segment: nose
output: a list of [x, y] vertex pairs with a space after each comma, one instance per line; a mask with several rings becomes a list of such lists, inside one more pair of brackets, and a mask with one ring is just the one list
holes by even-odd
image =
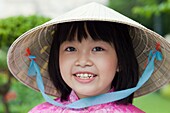
[[93, 63], [90, 59], [90, 55], [88, 54], [81, 54], [79, 55], [78, 56], [78, 57], [75, 63], [76, 66], [86, 67], [87, 66], [92, 66], [93, 64]]

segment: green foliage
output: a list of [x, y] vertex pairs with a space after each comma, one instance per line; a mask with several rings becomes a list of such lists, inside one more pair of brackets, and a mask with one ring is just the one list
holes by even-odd
[[133, 8], [139, 6], [143, 6], [146, 2], [149, 3], [149, 2], [151, 3], [155, 0], [109, 0], [109, 2], [108, 6], [113, 9], [123, 14], [123, 15], [127, 15], [126, 16], [135, 20], [139, 22], [148, 28], [152, 29], [152, 20], [148, 20], [147, 18], [143, 18], [143, 17], [137, 14], [134, 14], [132, 11]]
[[0, 49], [0, 70], [3, 70], [7, 68], [7, 61], [6, 63], [7, 58], [7, 56], [6, 58], [7, 54], [4, 50]]
[[19, 37], [22, 34], [28, 30], [45, 22], [51, 19], [41, 16], [31, 15], [33, 16], [16, 16], [3, 19], [0, 20], [0, 48], [4, 47], [5, 46], [9, 47], [15, 39]]
[[161, 88], [160, 93], [163, 97], [170, 100], [170, 84], [169, 84], [165, 85], [165, 86]]
[[22, 34], [28, 30], [41, 24], [51, 19], [46, 17], [33, 15], [31, 16], [16, 16], [3, 19], [0, 19], [0, 71], [8, 69], [7, 68], [7, 60], [6, 62], [7, 58], [6, 58], [7, 56], [7, 49], [12, 43], [12, 42]]
[[131, 11], [132, 7], [133, 7], [137, 4], [136, 1], [137, 0], [109, 0], [109, 2], [108, 6], [113, 9], [129, 17], [133, 18]]
[[[142, 4], [140, 5], [136, 5], [136, 6], [132, 8], [132, 13], [137, 16], [141, 18], [144, 18], [145, 20], [146, 21], [153, 24], [152, 27], [154, 30], [162, 35], [165, 35], [170, 33], [169, 19], [170, 15], [170, 0], [137, 0], [137, 1]], [[157, 24], [158, 22], [159, 24], [159, 25]]]
[[170, 106], [170, 100], [167, 99], [162, 97], [158, 92], [154, 92], [156, 93], [152, 93], [141, 97], [135, 98], [133, 104], [137, 107], [141, 109], [147, 113], [169, 113], [170, 109], [169, 104]]
[[[123, 14], [137, 21], [148, 28], [157, 32], [164, 36], [165, 35], [170, 33], [169, 19], [170, 17], [170, 0], [109, 0], [109, 7], [114, 9]], [[159, 23], [159, 27], [158, 25], [157, 23]], [[159, 22], [158, 20], [159, 17]], [[156, 18], [157, 16], [157, 20]]]
[[160, 15], [162, 13], [168, 13], [170, 10], [170, 0], [146, 0], [148, 1], [144, 0], [137, 0], [142, 3], [144, 4], [141, 6], [137, 6], [132, 9], [133, 13], [139, 15], [143, 16], [147, 18], [149, 18], [154, 15]]
[[159, 3], [157, 2], [161, 0], [159, 0], [137, 0], [138, 4], [143, 5], [149, 4], [148, 5], [152, 4], [156, 4]]
[[147, 5], [144, 7], [139, 7], [141, 6], [135, 7], [133, 9], [133, 13], [139, 15], [147, 17], [145, 18], [149, 18], [154, 14], [159, 14], [159, 11], [155, 9], [157, 9], [157, 5], [151, 5], [153, 6]]
[[0, 73], [0, 86], [7, 82], [7, 77], [4, 73]]

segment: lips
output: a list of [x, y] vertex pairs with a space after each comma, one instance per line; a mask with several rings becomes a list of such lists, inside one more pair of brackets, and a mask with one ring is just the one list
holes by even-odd
[[88, 83], [94, 80], [94, 79], [97, 75], [92, 73], [86, 72], [80, 72], [73, 74], [74, 75], [76, 80], [79, 82], [84, 83]]
[[97, 75], [85, 73], [79, 73], [81, 74], [77, 73], [79, 74], [75, 74], [73, 75], [82, 79], [90, 79], [96, 76], [97, 76]]

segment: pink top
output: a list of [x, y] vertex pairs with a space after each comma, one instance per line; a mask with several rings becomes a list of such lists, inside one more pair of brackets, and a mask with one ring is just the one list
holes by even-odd
[[[93, 113], [146, 113], [144, 112], [138, 108], [132, 105], [133, 104], [125, 105], [118, 105], [113, 102], [104, 104], [97, 105], [86, 108], [75, 110], [77, 109], [60, 108], [62, 107], [55, 106], [47, 102], [43, 103], [35, 107], [30, 111], [27, 113], [90, 113], [88, 112]], [[68, 101], [61, 102], [60, 99], [60, 98], [55, 99], [56, 101], [65, 105], [69, 104], [78, 100], [79, 99], [77, 95], [76, 95], [74, 91], [72, 91], [69, 97]]]

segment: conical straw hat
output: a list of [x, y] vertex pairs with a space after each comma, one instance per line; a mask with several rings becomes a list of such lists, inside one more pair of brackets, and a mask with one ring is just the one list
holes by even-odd
[[90, 20], [99, 21], [106, 21], [119, 23], [126, 24], [130, 26], [130, 35], [133, 41], [133, 44], [139, 65], [140, 71], [141, 76], [145, 68], [144, 65], [147, 59], [150, 50], [155, 48], [156, 43], [159, 42], [161, 46], [161, 50], [163, 55], [163, 61], [155, 61], [155, 70], [153, 74], [149, 80], [139, 89], [135, 93], [135, 97], [141, 96], [148, 93], [155, 91], [165, 84], [169, 82], [170, 78], [170, 45], [163, 37], [152, 31], [135, 21], [119, 13], [100, 4], [94, 3], [89, 4], [85, 5], [75, 9], [44, 24], [34, 28], [28, 31], [22, 35], [17, 39], [14, 42], [9, 49], [7, 58], [8, 66], [13, 75], [20, 81], [27, 86], [36, 90], [39, 91], [36, 84], [36, 77], [30, 77], [27, 75], [30, 61], [25, 55], [25, 50], [29, 47], [32, 55], [36, 56], [36, 61], [40, 68], [44, 83], [45, 88], [45, 92], [50, 95], [56, 96], [60, 96], [50, 80], [47, 67], [51, 43], [52, 43], [52, 38], [53, 26], [59, 23], [69, 22], [74, 21], [92, 21]]

